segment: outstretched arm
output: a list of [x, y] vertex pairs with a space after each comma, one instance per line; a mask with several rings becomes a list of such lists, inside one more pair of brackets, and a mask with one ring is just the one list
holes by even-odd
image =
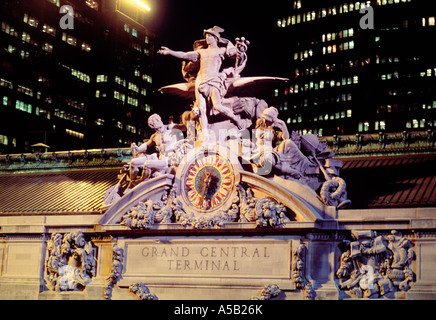
[[159, 49], [158, 52], [159, 54], [166, 55], [170, 55], [177, 58], [185, 60], [189, 60], [194, 61], [198, 59], [199, 55], [199, 53], [195, 51], [185, 52], [179, 51], [175, 51], [170, 49], [166, 47], [161, 47], [160, 51]]

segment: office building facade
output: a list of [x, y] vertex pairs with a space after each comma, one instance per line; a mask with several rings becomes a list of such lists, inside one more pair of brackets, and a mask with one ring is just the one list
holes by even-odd
[[289, 46], [290, 84], [284, 91], [275, 93], [284, 95], [283, 103], [279, 107], [290, 128], [304, 133], [310, 132], [325, 136], [361, 133], [424, 131], [431, 130], [435, 127], [436, 95], [434, 90], [436, 83], [436, 60], [431, 50], [432, 42], [436, 34], [435, 15], [430, 9], [430, 2], [412, 0], [334, 1], [312, 1], [298, 0], [289, 2], [288, 14], [283, 14], [276, 22], [276, 29]]
[[146, 9], [133, 7], [132, 1], [98, 0], [45, 0], [41, 1], [19, 0], [9, 0], [1, 2], [0, 17], [2, 28], [0, 33], [1, 43], [0, 96], [2, 100], [0, 111], [0, 153], [29, 152], [33, 143], [43, 142], [55, 150], [126, 146], [133, 142], [138, 142], [147, 137], [146, 120], [152, 109], [150, 99], [153, 78], [152, 69], [155, 36], [143, 25], [147, 15]]

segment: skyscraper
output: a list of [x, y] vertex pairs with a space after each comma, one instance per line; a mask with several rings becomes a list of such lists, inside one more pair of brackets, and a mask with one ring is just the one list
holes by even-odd
[[343, 0], [321, 1], [297, 0], [290, 2], [287, 14], [283, 14], [276, 22], [278, 31], [289, 45], [290, 82], [284, 93], [285, 97], [284, 102], [280, 105], [281, 113], [291, 128], [303, 132], [311, 132], [324, 135], [389, 132], [399, 132], [415, 130], [428, 130], [436, 127], [436, 58], [432, 51], [433, 41], [436, 35], [435, 12], [431, 10], [429, 1], [407, 0], [387, 0], [355, 1]]
[[53, 151], [78, 148], [113, 147], [129, 145], [133, 141], [140, 141], [146, 137], [146, 120], [152, 108], [150, 100], [153, 73], [152, 68], [155, 37], [144, 25], [148, 8], [131, 0], [43, 0], [39, 1], [23, 0], [5, 0], [0, 3], [1, 41], [0, 95], [2, 102], [0, 109], [0, 153], [30, 151], [32, 143], [42, 142], [49, 145]]

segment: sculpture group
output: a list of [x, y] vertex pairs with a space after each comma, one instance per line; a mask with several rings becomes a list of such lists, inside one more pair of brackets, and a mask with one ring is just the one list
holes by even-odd
[[[119, 183], [107, 191], [103, 207], [108, 208], [140, 184], [166, 174], [174, 175], [183, 170], [185, 175], [194, 172], [185, 169], [192, 159], [192, 154], [206, 154], [212, 150], [216, 154], [217, 147], [226, 150], [223, 160], [231, 162], [230, 171], [235, 167], [272, 179], [276, 176], [284, 179], [295, 181], [315, 191], [325, 205], [340, 208], [347, 206], [350, 202], [347, 197], [345, 181], [338, 176], [341, 162], [332, 160], [333, 154], [327, 150], [327, 144], [322, 142], [313, 134], [302, 135], [295, 131], [289, 132], [286, 124], [279, 116], [278, 110], [255, 96], [259, 89], [286, 82], [287, 79], [272, 77], [240, 77], [246, 65], [249, 42], [244, 37], [236, 38], [235, 44], [221, 36], [223, 29], [216, 26], [204, 31], [204, 39], [195, 42], [193, 51], [184, 52], [162, 47], [157, 53], [182, 59], [182, 73], [186, 82], [167, 86], [160, 89], [163, 93], [192, 98], [191, 109], [186, 110], [181, 117], [182, 124], [164, 124], [158, 114], [151, 115], [147, 122], [155, 132], [150, 138], [139, 146], [132, 144], [132, 160], [121, 170]], [[178, 222], [188, 226], [199, 225], [198, 215], [194, 214], [196, 221], [191, 221], [191, 215], [175, 196], [184, 192], [175, 186], [161, 196], [164, 200], [143, 202], [125, 214], [121, 223], [132, 228], [138, 227], [146, 228], [149, 224]], [[216, 226], [220, 224], [209, 223], [219, 215], [218, 221], [257, 222], [257, 226], [280, 226], [292, 215], [272, 199], [253, 199], [254, 203], [262, 200], [263, 207], [254, 212], [251, 219], [247, 219], [246, 193], [250, 186], [239, 185], [234, 181], [232, 187], [237, 196], [227, 208], [208, 217], [206, 224]], [[196, 171], [196, 185], [186, 191], [188, 200], [201, 212], [225, 202], [226, 195], [230, 190], [222, 189], [220, 171], [210, 167]], [[155, 214], [166, 207], [166, 217], [157, 219]], [[268, 219], [276, 223], [265, 223]], [[192, 182], [195, 177], [185, 181]]]

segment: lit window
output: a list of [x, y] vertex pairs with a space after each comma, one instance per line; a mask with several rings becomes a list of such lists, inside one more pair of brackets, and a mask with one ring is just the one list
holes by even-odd
[[107, 82], [108, 80], [108, 76], [106, 75], [97, 75], [96, 83], [97, 81], [97, 83], [102, 82]]
[[84, 134], [79, 132], [68, 129], [66, 129], [66, 134], [77, 138], [83, 140], [84, 138]]
[[60, 0], [49, 0], [47, 1], [57, 6], [58, 8], [60, 5]]
[[379, 130], [384, 131], [386, 129], [386, 125], [384, 120], [380, 120], [382, 121], [375, 121], [375, 130]]
[[8, 137], [4, 135], [0, 135], [0, 144], [7, 145], [8, 145]]
[[53, 36], [57, 35], [56, 34], [56, 29], [46, 24], [44, 24], [43, 28], [43, 32]]
[[90, 52], [91, 50], [91, 45], [87, 43], [83, 42], [81, 46], [81, 48], [83, 51]]
[[25, 12], [24, 16], [23, 21], [33, 27], [37, 28], [38, 26], [38, 20], [35, 18], [31, 17], [27, 14]]
[[2, 31], [5, 32], [5, 33], [15, 37], [18, 37], [18, 35], [17, 31], [13, 27], [8, 24], [4, 22], [2, 22]]
[[52, 53], [53, 51], [53, 45], [48, 43], [44, 43], [42, 46], [42, 49], [47, 52]]
[[22, 41], [25, 42], [29, 43], [31, 42], [31, 38], [29, 34], [25, 32], [23, 32], [22, 35]]
[[62, 38], [62, 40], [66, 42], [70, 45], [75, 46], [77, 45], [77, 39], [74, 37], [65, 33], [63, 33]]
[[5, 87], [11, 89], [13, 89], [13, 85], [12, 82], [4, 79], [0, 79], [0, 85], [1, 87]]
[[342, 8], [343, 8], [343, 13], [348, 13], [348, 5], [346, 4], [344, 4]]
[[137, 34], [137, 30], [133, 28], [132, 29], [132, 35], [135, 37], [139, 36]]
[[22, 101], [18, 100], [17, 99], [15, 108], [22, 111], [29, 113], [32, 113], [32, 105], [30, 104], [25, 103]]
[[364, 130], [365, 132], [369, 131], [369, 126], [370, 128], [369, 122], [365, 121], [363, 125], [364, 125]]
[[135, 127], [131, 125], [126, 125], [126, 130], [135, 134], [136, 134], [136, 127]]
[[87, 5], [91, 8], [95, 9], [93, 10], [98, 10], [98, 2], [94, 0], [86, 0], [85, 4], [86, 2], [86, 6]]
[[431, 26], [435, 26], [435, 17], [429, 17], [428, 21], [428, 25]]

